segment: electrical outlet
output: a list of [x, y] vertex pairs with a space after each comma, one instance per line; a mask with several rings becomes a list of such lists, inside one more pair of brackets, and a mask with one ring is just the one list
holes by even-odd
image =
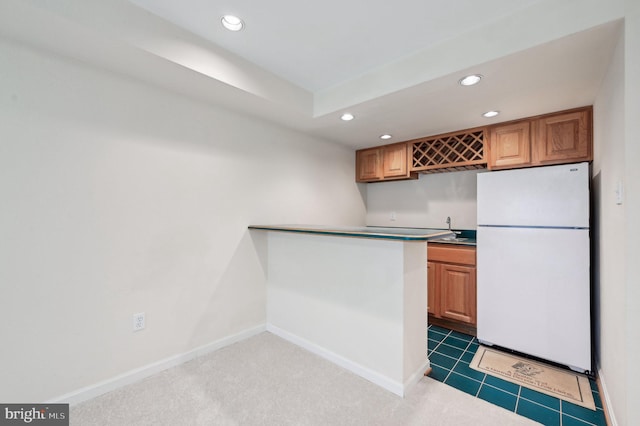
[[137, 313], [133, 315], [133, 331], [139, 331], [144, 329], [145, 327], [145, 313], [143, 312], [141, 313]]
[[390, 221], [396, 221], [396, 212], [394, 211], [393, 210], [390, 214]]

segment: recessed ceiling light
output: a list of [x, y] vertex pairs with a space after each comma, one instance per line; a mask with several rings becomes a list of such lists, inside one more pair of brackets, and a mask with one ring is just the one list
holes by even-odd
[[391, 138], [393, 136], [389, 134], [384, 134], [380, 136], [380, 139], [387, 140]]
[[499, 113], [499, 111], [489, 111], [482, 114], [484, 117], [489, 118], [497, 116]]
[[472, 74], [474, 75], [469, 75], [459, 80], [459, 84], [463, 86], [470, 86], [479, 83], [483, 76], [479, 74]]
[[355, 118], [353, 114], [348, 113], [344, 113], [341, 117], [342, 120], [345, 121], [349, 121], [354, 119]]
[[239, 18], [233, 15], [224, 15], [221, 19], [222, 25], [227, 29], [231, 31], [238, 31], [242, 30], [244, 26], [244, 22]]

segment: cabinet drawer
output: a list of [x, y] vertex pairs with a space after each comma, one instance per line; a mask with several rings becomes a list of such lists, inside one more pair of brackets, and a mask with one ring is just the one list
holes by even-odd
[[458, 246], [447, 244], [428, 243], [427, 247], [428, 253], [427, 257], [429, 261], [442, 262], [469, 265], [476, 265], [476, 248], [472, 246]]

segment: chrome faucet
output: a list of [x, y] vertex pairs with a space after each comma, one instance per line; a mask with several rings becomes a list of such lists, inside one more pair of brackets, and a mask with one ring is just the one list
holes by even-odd
[[448, 226], [448, 230], [451, 231], [451, 219], [449, 216], [446, 218], [446, 222]]

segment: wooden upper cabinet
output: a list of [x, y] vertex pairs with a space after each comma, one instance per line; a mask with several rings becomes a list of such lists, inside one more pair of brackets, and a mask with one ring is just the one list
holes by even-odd
[[382, 178], [397, 177], [406, 177], [408, 169], [407, 147], [406, 143], [401, 145], [393, 145], [382, 147]]
[[408, 147], [407, 143], [395, 144], [361, 150], [356, 152], [356, 182], [372, 182], [388, 180], [413, 179], [417, 179], [417, 174], [410, 172], [408, 161]]
[[423, 174], [486, 168], [493, 170], [518, 168], [588, 161], [593, 160], [592, 135], [592, 106], [585, 107], [495, 124], [488, 127], [481, 127], [416, 139], [384, 146], [360, 150], [356, 152], [356, 182], [377, 182], [391, 180], [417, 179], [418, 173]]
[[489, 168], [493, 169], [508, 168], [512, 168], [516, 166], [526, 166], [531, 164], [531, 152], [530, 121], [521, 121], [504, 125], [495, 125], [490, 129], [489, 146]]
[[490, 127], [489, 155], [488, 168], [493, 170], [559, 164], [593, 160], [592, 147], [592, 107], [584, 107], [576, 109], [534, 117], [528, 119], [494, 125]]
[[378, 180], [382, 178], [380, 156], [379, 149], [375, 148], [359, 151], [357, 153], [356, 159], [357, 167], [357, 181], [367, 181]]
[[532, 132], [536, 147], [535, 153], [536, 157], [536, 163], [543, 164], [552, 164], [592, 160], [591, 123], [591, 108], [582, 110], [564, 113], [541, 118], [536, 121]]

